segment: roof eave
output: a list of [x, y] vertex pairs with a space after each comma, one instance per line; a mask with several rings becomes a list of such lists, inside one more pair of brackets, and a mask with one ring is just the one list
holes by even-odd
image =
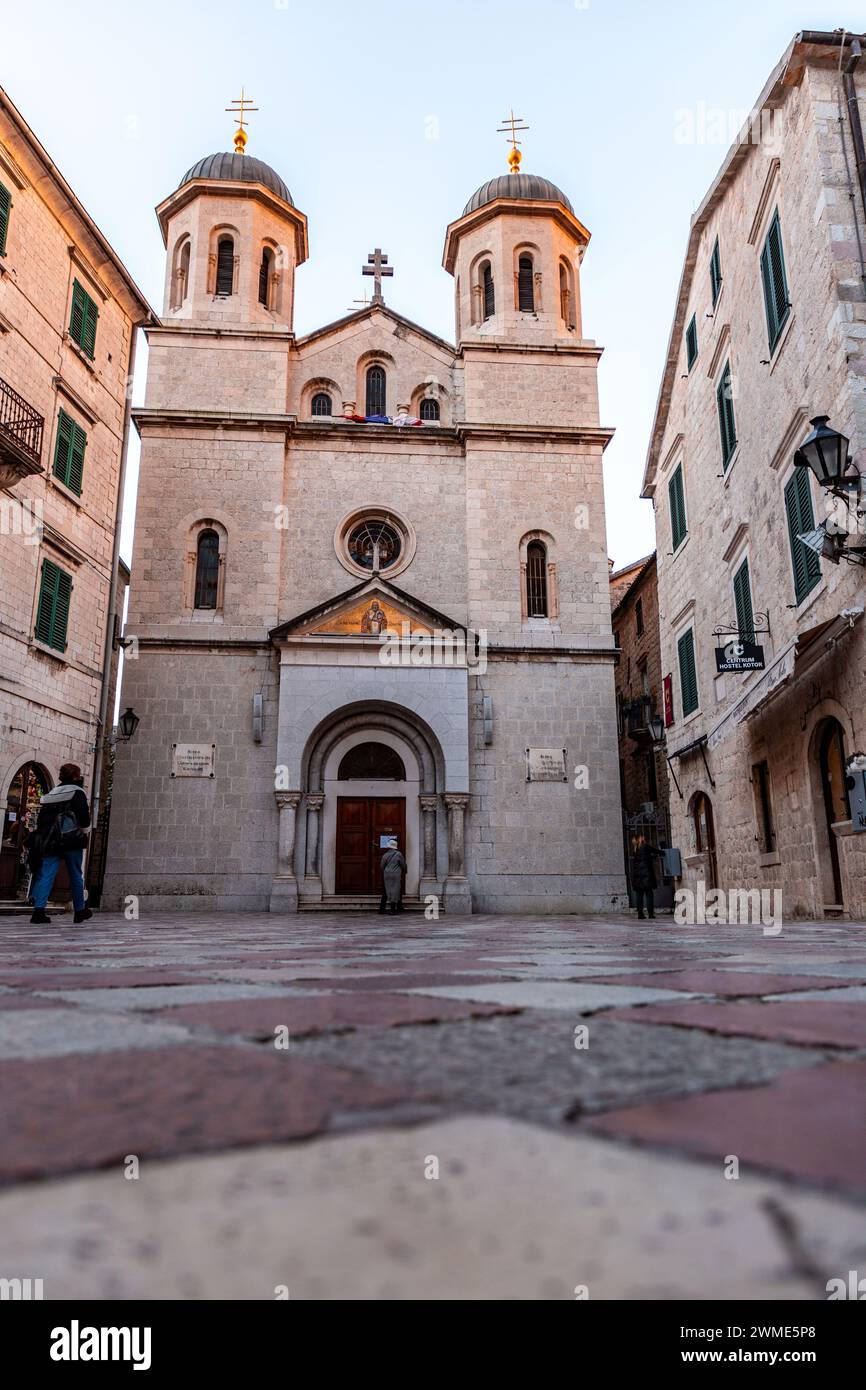
[[469, 230], [505, 212], [520, 213], [530, 216], [545, 215], [554, 217], [579, 243], [581, 259], [590, 239], [591, 234], [573, 213], [559, 201], [499, 197], [463, 215], [447, 227], [442, 263], [447, 272], [454, 274], [458, 240]]

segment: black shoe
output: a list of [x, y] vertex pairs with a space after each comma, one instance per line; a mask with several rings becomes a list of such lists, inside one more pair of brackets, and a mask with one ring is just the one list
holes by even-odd
[[51, 919], [45, 911], [46, 910], [35, 908], [30, 920], [31, 924], [50, 924]]
[[644, 920], [646, 915], [642, 912], [638, 912], [637, 916], [639, 920]]
[[93, 913], [89, 908], [85, 907], [84, 909], [75, 912], [73, 920], [74, 924], [80, 924], [93, 917]]

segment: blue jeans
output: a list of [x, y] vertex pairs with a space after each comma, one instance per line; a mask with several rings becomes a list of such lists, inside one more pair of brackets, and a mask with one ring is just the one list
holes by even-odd
[[31, 890], [34, 905], [37, 909], [44, 910], [51, 892], [60, 863], [66, 862], [72, 893], [74, 911], [82, 911], [86, 905], [83, 874], [83, 849], [72, 851], [65, 851], [60, 854], [46, 855], [39, 870], [34, 877]]

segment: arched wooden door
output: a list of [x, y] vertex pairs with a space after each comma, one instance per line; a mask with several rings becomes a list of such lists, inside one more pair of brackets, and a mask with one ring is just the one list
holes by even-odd
[[833, 829], [833, 824], [850, 819], [850, 808], [846, 780], [845, 767], [846, 761], [843, 729], [836, 718], [827, 718], [819, 733], [818, 754], [834, 893], [834, 904], [840, 906], [844, 903], [837, 837]]
[[26, 762], [16, 773], [11, 782], [5, 803], [0, 854], [0, 899], [16, 899], [23, 896], [29, 879], [29, 873], [24, 854], [27, 834], [34, 827], [36, 810], [41, 795], [50, 788], [50, 781], [44, 768], [34, 762]]
[[693, 804], [693, 814], [696, 850], [705, 855], [706, 873], [706, 885], [708, 890], [715, 889], [717, 885], [717, 870], [716, 847], [713, 812], [710, 798], [703, 792], [698, 792]]

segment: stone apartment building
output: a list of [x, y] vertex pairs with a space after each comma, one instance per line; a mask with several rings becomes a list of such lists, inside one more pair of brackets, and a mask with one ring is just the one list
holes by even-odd
[[22, 856], [25, 829], [41, 793], [55, 784], [60, 766], [69, 760], [81, 764], [91, 791], [111, 709], [109, 683], [113, 612], [119, 569], [117, 544], [134, 341], [137, 326], [153, 319], [152, 312], [117, 256], [7, 95], [0, 89], [0, 809], [3, 813], [0, 902], [18, 902], [27, 892], [27, 875]]
[[[663, 716], [664, 699], [659, 632], [656, 552], [610, 574], [610, 588], [614, 641], [619, 651], [619, 661], [615, 669], [619, 751], [619, 767], [626, 864], [628, 870], [630, 852], [636, 837], [641, 834], [662, 847], [670, 843], [668, 817], [668, 771], [663, 751], [653, 744], [649, 721], [655, 715]], [[662, 893], [670, 897], [660, 886], [657, 906], [662, 905]]]
[[455, 282], [456, 342], [448, 343], [385, 305], [381, 277], [395, 271], [378, 250], [367, 258], [375, 289], [370, 306], [297, 338], [293, 328], [294, 277], [308, 256], [308, 223], [276, 170], [239, 148], [199, 160], [157, 210], [167, 252], [164, 318], [151, 331], [146, 403], [134, 413], [143, 448], [128, 626], [139, 655], [124, 665], [124, 698], [142, 719], [134, 742], [118, 749], [105, 902], [134, 895], [147, 907], [296, 910], [376, 905], [382, 840], [394, 836], [407, 856], [406, 899], [451, 910], [558, 911], [604, 910], [623, 901], [613, 668], [601, 462], [611, 431], [599, 425], [596, 374], [601, 350], [582, 329], [578, 277], [589, 236], [564, 193], [548, 180], [514, 171], [483, 183], [445, 233], [444, 266]]
[[[857, 779], [846, 780], [849, 758], [866, 747], [866, 571], [855, 555], [822, 559], [800, 539], [825, 523], [829, 497], [811, 471], [793, 460], [820, 415], [848, 439], [854, 465], [866, 472], [866, 184], [862, 138], [866, 61], [851, 35], [805, 32], [796, 35], [756, 102], [752, 118], [693, 216], [646, 466], [643, 493], [656, 509], [662, 671], [673, 684], [666, 743], [676, 782], [671, 788], [672, 839], [682, 849], [685, 884], [782, 890], [785, 917], [866, 914], [866, 839], [850, 809]], [[729, 669], [745, 656], [756, 663], [752, 670]]]

